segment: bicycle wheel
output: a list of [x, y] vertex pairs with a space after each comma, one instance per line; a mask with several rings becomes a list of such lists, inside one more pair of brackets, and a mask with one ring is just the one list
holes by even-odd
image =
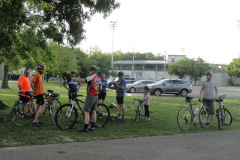
[[21, 105], [23, 104], [18, 101], [14, 104], [14, 106], [11, 111], [10, 114], [10, 118], [14, 125], [15, 124], [17, 126], [22, 127], [26, 126], [32, 122], [34, 118], [34, 116], [32, 113], [31, 115], [32, 111], [30, 112], [31, 108], [32, 109], [30, 105], [29, 108], [25, 116], [23, 114], [22, 107]]
[[78, 117], [77, 109], [74, 106], [72, 109], [72, 104], [65, 104], [63, 105], [59, 108], [57, 110], [55, 116], [55, 123], [59, 129], [63, 130], [70, 129], [74, 126], [77, 121]]
[[224, 114], [223, 109], [219, 108], [218, 107], [217, 111], [218, 125], [220, 130], [224, 129], [223, 128], [223, 119], [224, 115], [222, 114]]
[[210, 127], [212, 122], [213, 114], [212, 110], [208, 107], [202, 107], [199, 113], [199, 120], [202, 127]]
[[226, 125], [231, 125], [232, 121], [232, 116], [230, 112], [225, 108], [223, 110], [223, 116], [224, 114], [223, 119], [223, 124]]
[[96, 112], [96, 120], [95, 124], [101, 127], [104, 127], [108, 122], [110, 118], [110, 112], [108, 107], [104, 104], [98, 104], [98, 108]]
[[185, 108], [181, 108], [178, 113], [177, 120], [178, 126], [183, 130], [188, 130], [190, 127], [192, 123], [192, 114], [190, 110], [190, 108], [184, 107]]
[[[48, 105], [49, 107], [48, 106], [50, 118], [54, 125], [55, 123], [56, 125], [55, 121], [55, 117], [57, 109], [61, 106], [59, 106], [55, 103], [53, 102]], [[57, 116], [61, 116], [59, 113]]]
[[140, 115], [139, 106], [137, 110], [134, 111], [136, 112], [135, 115], [135, 121], [136, 123], [139, 117], [140, 119]]

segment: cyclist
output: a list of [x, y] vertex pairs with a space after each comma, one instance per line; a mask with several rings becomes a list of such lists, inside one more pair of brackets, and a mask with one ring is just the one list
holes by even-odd
[[37, 112], [34, 120], [32, 124], [34, 126], [39, 127], [44, 123], [39, 122], [38, 120], [41, 115], [43, 112], [45, 108], [44, 101], [44, 89], [41, 75], [43, 74], [45, 67], [46, 66], [42, 64], [38, 64], [37, 67], [37, 71], [38, 71], [34, 76], [31, 81], [31, 86], [33, 90], [33, 95], [36, 99], [36, 104]]
[[205, 107], [209, 107], [212, 111], [213, 115], [214, 113], [214, 104], [213, 100], [215, 100], [216, 99], [218, 94], [218, 90], [216, 84], [216, 82], [211, 80], [212, 76], [212, 72], [209, 71], [205, 73], [206, 77], [207, 80], [202, 83], [199, 95], [199, 98], [200, 100], [203, 92], [203, 104]]
[[[96, 125], [95, 126], [96, 120], [96, 115], [98, 100], [98, 91], [102, 90], [101, 82], [97, 75], [96, 77], [96, 72], [98, 71], [98, 67], [96, 66], [91, 66], [89, 69], [89, 76], [88, 77], [79, 79], [80, 78], [70, 78], [73, 80], [79, 82], [86, 82], [88, 83], [87, 88], [87, 96], [84, 105], [84, 106], [85, 126], [82, 128], [77, 130], [80, 132], [84, 132], [93, 131], [94, 129], [94, 127], [100, 127]], [[92, 125], [91, 128], [88, 129], [89, 117], [89, 112], [91, 112], [92, 110], [92, 117], [91, 121]]]
[[124, 94], [126, 86], [126, 83], [124, 79], [123, 80], [124, 73], [123, 71], [119, 71], [117, 75], [118, 75], [119, 79], [116, 83], [116, 99], [119, 107], [118, 110], [118, 119], [123, 120], [124, 120], [124, 106], [123, 108], [124, 100]]
[[[69, 92], [69, 103], [71, 103], [72, 99], [74, 99], [76, 97], [77, 93], [81, 87], [81, 83], [79, 82], [74, 81], [69, 78], [68, 80], [67, 78], [67, 82], [69, 85], [69, 87], [66, 87], [66, 83], [64, 80], [63, 85]], [[72, 78], [76, 78], [76, 71], [74, 70], [71, 71], [71, 76]], [[77, 84], [79, 84], [79, 86], [77, 89]]]
[[19, 79], [23, 76], [25, 76], [25, 71], [29, 72], [29, 76], [28, 76], [30, 81], [29, 80], [29, 84], [31, 80], [33, 77], [30, 72], [30, 68], [28, 67], [27, 66], [25, 70], [23, 74], [22, 72], [19, 76], [18, 80], [21, 80]]
[[105, 73], [102, 73], [101, 77], [101, 81], [102, 89], [103, 90], [99, 91], [98, 98], [98, 102], [99, 104], [101, 99], [102, 99], [102, 103], [104, 104], [106, 95], [106, 89], [108, 85], [108, 82], [105, 78]]
[[149, 115], [149, 107], [150, 93], [149, 94], [150, 87], [149, 86], [145, 86], [144, 89], [144, 101], [145, 115], [144, 120], [150, 120]]
[[23, 115], [26, 116], [28, 115], [25, 113], [27, 113], [26, 106], [30, 99], [30, 96], [26, 95], [25, 96], [25, 92], [30, 92], [30, 82], [29, 78], [30, 80], [29, 76], [30, 72], [29, 69], [26, 68], [24, 72], [24, 76], [21, 77], [18, 83], [19, 92], [21, 92], [24, 94], [21, 94], [20, 98], [23, 103], [22, 104]]

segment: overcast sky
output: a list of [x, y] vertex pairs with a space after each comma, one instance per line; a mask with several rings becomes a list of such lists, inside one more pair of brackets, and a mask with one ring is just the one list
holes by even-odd
[[[81, 42], [80, 47], [85, 51], [90, 49], [90, 47], [97, 46], [104, 52], [112, 52], [112, 31], [110, 28], [110, 21], [118, 21], [118, 26], [114, 32], [114, 51], [119, 50], [124, 52], [133, 51], [133, 47], [135, 52], [148, 52], [166, 54], [183, 54], [190, 58], [202, 57], [206, 62], [225, 63], [230, 63], [233, 58], [238, 58], [240, 54], [240, 32], [238, 20], [240, 20], [240, 0], [147, 0], [117, 0], [121, 3], [121, 7], [113, 12], [107, 19], [103, 19], [101, 15], [95, 15], [91, 20], [85, 24], [86, 36], [87, 39]], [[181, 48], [184, 48], [183, 53]]]

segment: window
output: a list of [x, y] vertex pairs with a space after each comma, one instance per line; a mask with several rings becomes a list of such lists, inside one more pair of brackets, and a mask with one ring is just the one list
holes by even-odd
[[153, 81], [147, 81], [147, 84], [153, 84]]
[[167, 82], [164, 84], [169, 85], [173, 84], [172, 80], [167, 80], [169, 81], [165, 81]]
[[173, 84], [184, 84], [184, 82], [177, 80], [173, 80]]
[[146, 81], [141, 81], [141, 84], [146, 84]]

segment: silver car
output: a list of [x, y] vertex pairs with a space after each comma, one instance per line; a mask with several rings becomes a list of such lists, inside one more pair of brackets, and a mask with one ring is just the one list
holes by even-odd
[[155, 82], [151, 80], [140, 80], [138, 81], [134, 82], [136, 83], [131, 84], [127, 84], [126, 87], [126, 91], [129, 92], [133, 93], [136, 92], [142, 92], [144, 91], [144, 87], [151, 84], [154, 84]]
[[161, 96], [161, 94], [174, 94], [183, 96], [187, 96], [187, 94], [192, 92], [192, 85], [187, 82], [187, 81], [181, 79], [173, 80], [165, 79], [155, 83], [157, 84], [148, 85], [150, 88], [150, 94], [155, 94], [157, 96]]

